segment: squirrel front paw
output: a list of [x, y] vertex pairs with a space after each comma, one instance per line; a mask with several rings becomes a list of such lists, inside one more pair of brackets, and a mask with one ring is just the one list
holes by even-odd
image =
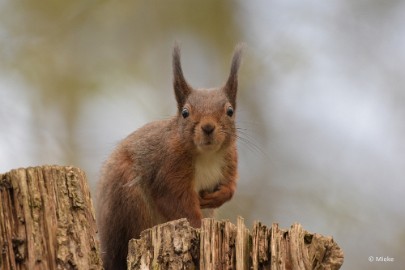
[[212, 192], [207, 191], [203, 191], [205, 190], [199, 192], [199, 199], [201, 209], [206, 208], [217, 208], [232, 198], [234, 192], [235, 191], [226, 186], [220, 185], [219, 187]]

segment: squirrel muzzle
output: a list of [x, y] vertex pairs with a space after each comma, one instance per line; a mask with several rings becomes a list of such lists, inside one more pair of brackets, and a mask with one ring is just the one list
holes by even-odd
[[221, 147], [225, 139], [225, 133], [221, 132], [221, 128], [218, 123], [210, 119], [202, 119], [196, 126], [194, 132], [194, 143], [196, 147], [199, 152], [214, 152], [218, 151]]

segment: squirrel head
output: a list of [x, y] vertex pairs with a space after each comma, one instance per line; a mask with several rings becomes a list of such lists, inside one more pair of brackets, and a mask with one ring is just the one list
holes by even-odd
[[236, 138], [235, 117], [236, 102], [238, 83], [238, 70], [240, 65], [243, 45], [239, 44], [235, 49], [232, 60], [230, 72], [229, 76], [224, 86], [218, 88], [208, 89], [193, 89], [187, 82], [184, 77], [181, 65], [180, 56], [180, 47], [176, 44], [173, 51], [173, 71], [174, 77], [173, 84], [178, 108], [177, 117], [182, 142], [188, 145], [199, 153], [214, 152], [224, 149], [234, 143]]

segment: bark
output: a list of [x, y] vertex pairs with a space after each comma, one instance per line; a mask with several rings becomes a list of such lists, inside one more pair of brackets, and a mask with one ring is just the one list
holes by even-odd
[[74, 167], [44, 166], [31, 168], [13, 170], [5, 174], [0, 174], [0, 269], [6, 270], [33, 269], [102, 269], [96, 232], [96, 225], [93, 207], [84, 172]]
[[128, 269], [241, 269], [317, 269], [339, 269], [343, 263], [343, 252], [335, 242], [333, 238], [305, 231], [300, 224], [294, 224], [287, 230], [279, 229], [278, 224], [273, 224], [270, 228], [258, 222], [255, 223], [251, 233], [245, 226], [242, 218], [238, 218], [237, 226], [227, 221], [219, 221], [204, 218], [201, 229], [192, 228], [185, 219], [170, 222], [156, 226], [143, 232], [140, 239], [132, 239], [129, 244], [128, 263]]

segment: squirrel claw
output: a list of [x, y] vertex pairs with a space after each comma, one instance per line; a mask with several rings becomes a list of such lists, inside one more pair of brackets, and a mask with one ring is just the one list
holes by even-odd
[[199, 197], [200, 207], [203, 208], [217, 208], [221, 206], [222, 204], [231, 199], [233, 193], [231, 190], [224, 188], [220, 188], [212, 192], [204, 191], [200, 191], [199, 193]]

